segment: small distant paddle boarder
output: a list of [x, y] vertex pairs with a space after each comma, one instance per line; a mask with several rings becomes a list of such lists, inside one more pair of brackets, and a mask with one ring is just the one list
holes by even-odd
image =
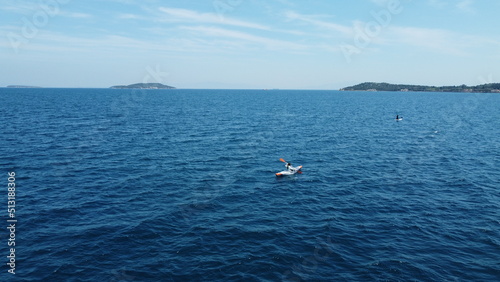
[[398, 114], [396, 117], [396, 121], [402, 120], [402, 116], [401, 119]]

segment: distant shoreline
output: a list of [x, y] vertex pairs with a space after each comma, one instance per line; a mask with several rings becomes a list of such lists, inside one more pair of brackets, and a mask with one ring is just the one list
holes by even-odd
[[461, 85], [459, 86], [438, 86], [440, 87], [432, 86], [412, 85], [400, 84], [380, 83], [370, 82], [366, 82], [360, 84], [340, 89], [340, 91], [365, 91], [372, 92], [381, 91], [404, 92], [450, 92], [473, 93], [500, 93], [500, 83], [493, 83], [474, 86]]
[[43, 88], [38, 86], [33, 86], [17, 85], [9, 85], [5, 87], [8, 88]]
[[122, 85], [112, 86], [109, 88], [114, 89], [174, 89], [176, 88], [171, 86], [158, 83], [138, 83], [134, 84], [128, 85]]
[[[464, 85], [456, 86], [442, 86], [438, 87], [434, 86], [409, 85], [403, 84], [375, 83], [373, 82], [367, 82], [339, 89], [265, 89], [255, 88], [251, 89], [219, 88], [181, 88], [187, 90], [260, 90], [264, 91], [275, 90], [294, 90], [301, 91], [305, 90], [316, 91], [346, 91], [369, 92], [432, 92], [455, 93], [500, 93], [500, 83], [493, 83], [474, 86], [468, 86]], [[23, 85], [16, 85], [0, 86], [0, 88], [6, 88], [45, 89], [50, 89], [54, 88], [61, 89], [146, 89], [158, 90], [167, 89], [179, 89], [175, 87], [158, 83], [136, 83], [138, 84], [124, 85], [119, 85], [108, 87], [52, 87], [54, 86], [46, 87]]]

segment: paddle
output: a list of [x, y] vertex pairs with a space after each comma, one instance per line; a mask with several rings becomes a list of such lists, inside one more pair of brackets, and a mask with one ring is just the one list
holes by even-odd
[[[285, 163], [288, 163], [282, 158], [280, 158], [280, 162], [281, 161]], [[302, 171], [300, 170], [298, 170], [297, 173], [302, 174]]]

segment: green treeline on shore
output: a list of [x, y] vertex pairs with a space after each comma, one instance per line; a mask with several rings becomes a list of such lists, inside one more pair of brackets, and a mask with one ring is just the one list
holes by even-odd
[[401, 91], [405, 92], [409, 91], [420, 92], [463, 92], [496, 93], [500, 93], [500, 83], [493, 83], [474, 86], [461, 85], [459, 86], [426, 86], [416, 85], [396, 84], [384, 83], [367, 82], [356, 85], [344, 88], [339, 90], [346, 91]]

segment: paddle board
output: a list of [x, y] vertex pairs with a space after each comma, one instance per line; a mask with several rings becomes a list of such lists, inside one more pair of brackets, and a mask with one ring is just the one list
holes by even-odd
[[298, 172], [299, 172], [302, 167], [302, 165], [297, 167], [292, 167], [292, 168], [291, 172], [290, 170], [282, 171], [278, 173], [276, 173], [276, 176], [281, 176], [292, 175]]

